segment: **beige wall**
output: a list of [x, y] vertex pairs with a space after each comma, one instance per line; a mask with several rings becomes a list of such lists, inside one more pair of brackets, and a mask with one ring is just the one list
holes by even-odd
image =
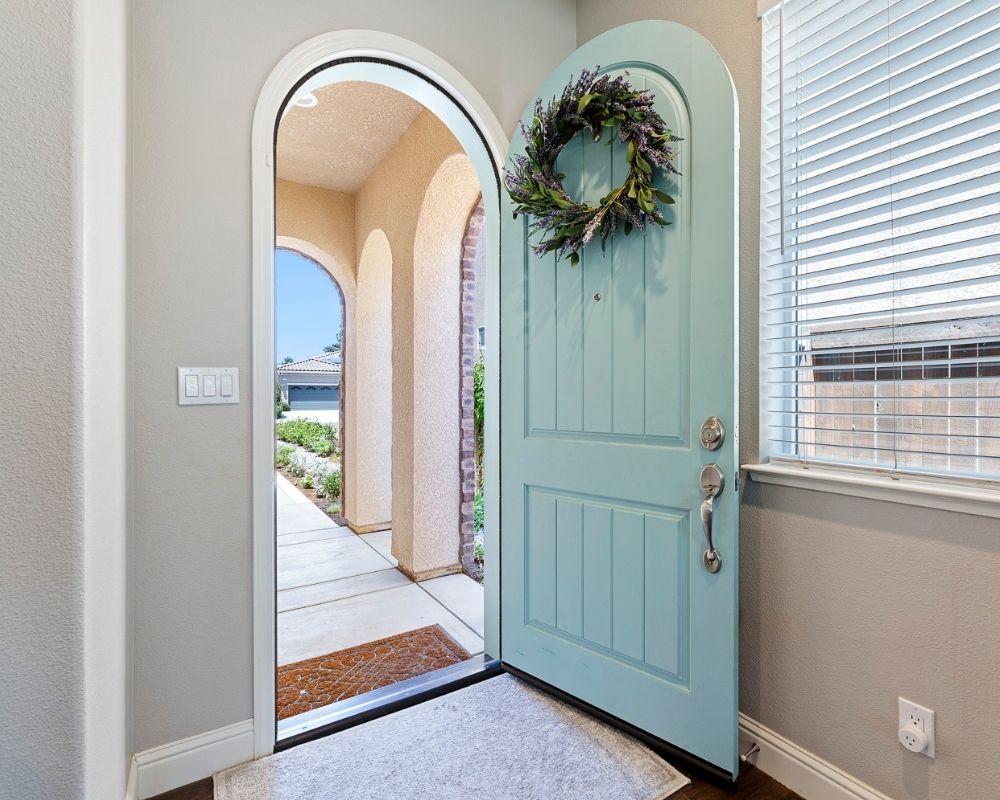
[[[997, 797], [1000, 773], [995, 726], [1000, 711], [1000, 525], [996, 520], [750, 483], [744, 493], [741, 534], [741, 708], [747, 714], [897, 800], [967, 800]], [[577, 31], [580, 44], [621, 23], [648, 18], [671, 19], [697, 30], [714, 44], [733, 74], [740, 103], [741, 141], [740, 289], [741, 377], [741, 446], [744, 463], [755, 460], [758, 448], [758, 241], [760, 33], [753, 0], [579, 0]], [[933, 760], [905, 751], [896, 741], [896, 697], [901, 695], [936, 710], [938, 756]]]
[[[392, 251], [393, 363], [392, 421], [393, 553], [403, 568], [417, 575], [438, 567], [458, 565], [458, 387], [458, 355], [452, 359], [438, 348], [459, 345], [458, 291], [460, 286], [459, 266], [461, 233], [456, 236], [454, 257], [451, 261], [453, 293], [431, 309], [422, 302], [426, 294], [424, 283], [442, 266], [430, 263], [418, 270], [414, 243], [418, 236], [418, 223], [428, 188], [442, 163], [457, 155], [468, 163], [456, 138], [430, 111], [423, 111], [358, 192], [356, 206], [358, 247], [376, 228], [384, 231]], [[450, 527], [434, 534], [446, 537], [454, 530], [454, 546], [448, 548], [452, 559], [447, 565], [429, 560], [434, 550], [422, 554], [413, 547], [420, 513], [427, 513]], [[419, 410], [428, 404], [445, 402], [453, 382], [451, 416], [445, 421], [437, 441], [430, 447]], [[427, 367], [424, 350], [439, 354], [454, 367], [438, 386], [418, 371]], [[455, 492], [453, 526], [444, 509], [450, 503], [450, 495], [436, 497], [427, 491], [427, 482], [436, 480], [438, 472], [450, 477], [450, 491]], [[433, 320], [440, 326], [454, 325], [454, 335], [449, 343], [428, 328], [420, 329], [426, 320]], [[451, 221], [451, 210], [435, 199], [427, 214], [437, 214], [439, 222]], [[455, 198], [464, 198], [463, 183], [453, 188]], [[474, 196], [465, 207], [462, 226], [474, 202]], [[420, 256], [422, 263], [430, 260], [426, 250]], [[442, 511], [428, 511], [431, 504]], [[454, 318], [442, 316], [452, 312]]]
[[344, 461], [346, 472], [345, 497], [345, 517], [355, 530], [370, 530], [383, 528], [392, 521], [394, 485], [392, 479], [392, 446], [394, 425], [392, 402], [394, 387], [393, 379], [392, 344], [394, 323], [392, 289], [394, 262], [390, 245], [383, 231], [377, 228], [371, 230], [359, 249], [358, 278], [358, 299], [355, 324], [356, 336], [346, 343], [352, 359], [346, 416], [348, 446]]
[[400, 549], [405, 548], [407, 538], [412, 542], [409, 569], [414, 575], [429, 575], [459, 568], [461, 513], [461, 332], [462, 245], [469, 216], [481, 193], [479, 182], [469, 159], [464, 154], [450, 156], [441, 163], [427, 188], [418, 216], [413, 267], [414, 326], [412, 339], [414, 375], [417, 379], [412, 405], [413, 449], [412, 481], [421, 499], [413, 504], [413, 519], [400, 527]]
[[326, 265], [344, 292], [352, 290], [356, 284], [355, 215], [353, 195], [279, 179], [275, 187], [276, 235], [306, 240], [330, 255], [331, 265]]
[[430, 0], [418, 4], [387, 0], [335, 4], [326, 0], [249, 0], [238, 5], [190, 0], [135, 0], [132, 5], [131, 173], [133, 302], [134, 472], [134, 544], [135, 750], [142, 750], [252, 717], [250, 471], [251, 409], [249, 394], [239, 406], [177, 407], [176, 366], [215, 364], [238, 366], [249, 379], [251, 362], [250, 271], [250, 130], [253, 107], [262, 84], [277, 61], [296, 45], [321, 32], [353, 28], [380, 29], [417, 42], [449, 62], [477, 88], [509, 132], [538, 84], [575, 46], [573, 0], [508, 0]]

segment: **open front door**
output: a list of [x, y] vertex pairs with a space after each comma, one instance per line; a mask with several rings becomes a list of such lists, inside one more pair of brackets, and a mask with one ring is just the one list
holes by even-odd
[[[738, 512], [736, 430], [736, 210], [737, 108], [732, 81], [720, 57], [702, 37], [678, 24], [648, 20], [609, 31], [573, 53], [538, 91], [543, 100], [559, 94], [571, 77], [599, 63], [605, 72], [628, 71], [632, 86], [653, 90], [657, 112], [680, 137], [675, 164], [683, 175], [656, 182], [677, 200], [667, 213], [672, 225], [610, 238], [604, 253], [597, 241], [584, 250], [580, 265], [534, 256], [526, 245], [526, 219], [512, 217], [509, 199], [502, 215], [501, 321], [502, 661], [734, 775], [737, 771]], [[569, 194], [594, 202], [620, 183], [627, 169], [623, 145], [606, 146], [579, 135], [559, 156]], [[713, 574], [705, 564], [706, 538], [699, 474], [707, 464], [718, 464], [724, 484], [711, 509], [711, 530], [722, 568]], [[700, 442], [702, 422], [716, 416], [726, 431], [720, 448], [711, 450]], [[511, 153], [524, 152], [519, 132]]]

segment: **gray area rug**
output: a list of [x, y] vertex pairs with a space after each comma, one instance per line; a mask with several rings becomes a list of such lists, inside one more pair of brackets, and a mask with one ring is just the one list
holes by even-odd
[[215, 800], [570, 800], [663, 800], [690, 781], [637, 740], [505, 674], [382, 718], [265, 758], [218, 773], [215, 777]]

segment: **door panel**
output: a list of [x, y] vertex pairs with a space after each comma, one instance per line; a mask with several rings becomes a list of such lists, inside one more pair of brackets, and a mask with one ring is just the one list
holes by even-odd
[[[681, 138], [676, 165], [683, 175], [656, 180], [677, 202], [666, 211], [671, 224], [589, 245], [576, 269], [552, 256], [535, 257], [526, 244], [526, 219], [502, 219], [501, 461], [502, 505], [502, 660], [734, 774], [737, 767], [737, 496], [731, 481], [736, 469], [735, 204], [736, 110], [731, 81], [718, 56], [699, 35], [671, 22], [641, 22], [605, 33], [573, 54], [538, 92], [544, 98], [558, 94], [571, 76], [599, 62], [611, 73], [627, 69], [632, 84], [655, 92], [657, 111]], [[578, 136], [561, 154], [559, 164], [569, 194], [595, 201], [625, 178], [624, 148]], [[710, 575], [702, 564], [705, 541], [700, 515], [699, 469], [714, 461], [731, 480], [715, 503], [714, 538], [723, 560], [722, 571]], [[719, 415], [730, 432], [721, 450], [710, 452], [700, 446], [698, 431], [702, 418]], [[524, 150], [519, 135], [511, 151]]]

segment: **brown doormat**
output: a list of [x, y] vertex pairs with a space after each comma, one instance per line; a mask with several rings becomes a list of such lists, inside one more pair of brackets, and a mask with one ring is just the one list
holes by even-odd
[[278, 668], [276, 709], [279, 720], [321, 707], [467, 660], [472, 656], [436, 624], [315, 658], [289, 664]]

